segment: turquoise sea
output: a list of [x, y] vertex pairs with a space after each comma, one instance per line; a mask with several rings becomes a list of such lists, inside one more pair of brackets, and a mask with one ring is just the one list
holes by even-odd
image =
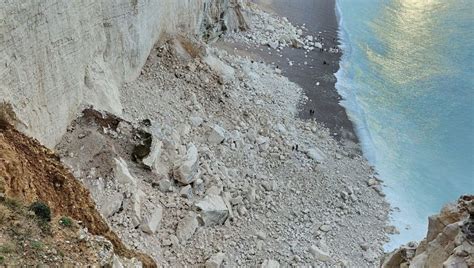
[[421, 239], [426, 233], [428, 216], [437, 213], [444, 204], [455, 200], [462, 194], [474, 192], [474, 0], [337, 0], [337, 10], [340, 23], [340, 37], [344, 51], [340, 70], [336, 75], [338, 80], [336, 87], [344, 99], [343, 103], [356, 127], [365, 155], [374, 166], [384, 183], [388, 201], [396, 208], [392, 216], [392, 223], [400, 229], [400, 234], [392, 236], [386, 249], [391, 249], [409, 241]]

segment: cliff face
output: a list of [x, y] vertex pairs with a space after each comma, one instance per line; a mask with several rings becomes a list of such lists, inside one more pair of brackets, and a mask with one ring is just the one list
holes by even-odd
[[439, 267], [454, 268], [463, 268], [474, 267], [474, 196], [463, 196], [459, 200], [457, 205], [448, 205], [443, 208], [440, 214], [430, 217], [427, 236], [419, 245], [413, 242], [393, 252], [387, 257], [382, 265], [383, 268], [393, 268], [404, 267], [421, 268], [426, 267], [435, 268]]
[[48, 146], [54, 145], [65, 131], [68, 124], [75, 116], [79, 107], [84, 104], [115, 113], [120, 115], [122, 108], [119, 97], [118, 88], [122, 83], [134, 79], [145, 62], [153, 45], [163, 36], [180, 34], [209, 39], [217, 35], [224, 30], [233, 30], [239, 26], [238, 0], [85, 0], [78, 1], [56, 0], [11, 1], [2, 0], [0, 12], [0, 85], [0, 110], [9, 109], [8, 113], [15, 114], [17, 127]]

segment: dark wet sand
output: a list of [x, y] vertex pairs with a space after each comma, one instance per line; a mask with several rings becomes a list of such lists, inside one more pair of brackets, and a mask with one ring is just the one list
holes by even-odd
[[[334, 75], [338, 70], [341, 54], [332, 54], [328, 52], [321, 52], [317, 49], [309, 52], [305, 58], [304, 50], [291, 48], [283, 50], [283, 57], [279, 57], [276, 53], [269, 54], [270, 50], [266, 49], [257, 53], [267, 62], [276, 64], [283, 70], [283, 74], [303, 88], [310, 100], [301, 108], [300, 117], [305, 118], [314, 118], [330, 129], [333, 134], [337, 132], [336, 138], [342, 138], [356, 142], [359, 142], [354, 131], [352, 122], [348, 118], [345, 110], [339, 103], [341, 98], [335, 87], [336, 79]], [[255, 0], [259, 5], [268, 11], [272, 11], [281, 16], [286, 17], [295, 25], [306, 25], [305, 35], [312, 35], [316, 37], [318, 34], [323, 37], [324, 48], [329, 48], [338, 45], [338, 22], [335, 9], [335, 0]], [[294, 62], [293, 66], [289, 66], [287, 58]], [[315, 114], [310, 116], [309, 109], [315, 110]], [[323, 65], [323, 61], [327, 61], [328, 65]], [[307, 65], [303, 64], [306, 60]], [[317, 81], [320, 85], [316, 86]]]

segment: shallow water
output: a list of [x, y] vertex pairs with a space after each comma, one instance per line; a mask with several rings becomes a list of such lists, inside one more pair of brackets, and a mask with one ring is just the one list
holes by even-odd
[[409, 241], [421, 239], [426, 233], [427, 217], [439, 211], [443, 204], [456, 200], [461, 194], [474, 193], [474, 120], [474, 0], [337, 0], [337, 7], [340, 23], [340, 35], [344, 52], [340, 69], [336, 75], [338, 79], [336, 87], [344, 99], [343, 104], [355, 125], [366, 156], [375, 166], [380, 178], [385, 181], [385, 191], [391, 204], [401, 210], [393, 213], [393, 222], [400, 230], [401, 234], [393, 236], [386, 248], [390, 249]]

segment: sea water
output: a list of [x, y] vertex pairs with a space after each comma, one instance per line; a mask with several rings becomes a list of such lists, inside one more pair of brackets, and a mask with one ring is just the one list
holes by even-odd
[[342, 103], [355, 124], [365, 155], [374, 166], [385, 186], [384, 190], [390, 203], [396, 209], [392, 215], [392, 222], [401, 233], [391, 237], [391, 241], [386, 247], [387, 251], [409, 241], [423, 239], [427, 230], [428, 216], [437, 213], [445, 203], [455, 201], [460, 195], [474, 192], [474, 0], [337, 0], [336, 6], [340, 23], [340, 38], [344, 52], [340, 69], [336, 75], [338, 80], [336, 86], [343, 99]]

